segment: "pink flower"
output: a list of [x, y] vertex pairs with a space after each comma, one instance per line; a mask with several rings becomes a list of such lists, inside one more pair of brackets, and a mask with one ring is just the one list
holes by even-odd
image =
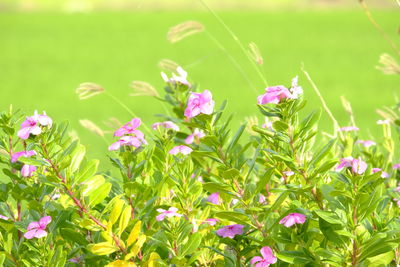
[[390, 120], [386, 119], [387, 120], [378, 120], [377, 123], [379, 125], [389, 125], [390, 124]]
[[184, 154], [182, 155], [187, 155], [191, 153], [194, 150], [189, 147], [184, 145], [178, 145], [180, 146], [176, 146], [169, 151], [169, 154], [175, 155], [179, 153]]
[[24, 164], [21, 170], [21, 176], [24, 177], [29, 177], [33, 176], [33, 173], [36, 172], [37, 168], [36, 166], [30, 165], [25, 164], [25, 166]]
[[108, 150], [111, 151], [117, 150], [122, 146], [132, 146], [137, 148], [141, 146], [143, 144], [147, 144], [147, 143], [143, 136], [143, 133], [139, 131], [136, 132], [140, 133], [139, 136], [125, 136], [121, 137], [118, 141], [109, 146]]
[[261, 204], [266, 204], [267, 203], [266, 198], [263, 194], [259, 194], [259, 197], [258, 202]]
[[267, 128], [265, 129], [273, 130], [273, 122], [268, 119], [268, 117], [265, 117], [265, 122], [266, 123], [262, 124], [262, 128]]
[[294, 225], [295, 224], [303, 224], [306, 220], [306, 216], [302, 214], [298, 213], [291, 213], [280, 220], [279, 224], [282, 224], [286, 227], [290, 227]]
[[212, 95], [210, 91], [206, 90], [202, 93], [196, 93], [192, 92], [189, 98], [187, 107], [185, 110], [184, 115], [189, 118], [192, 118], [200, 114], [205, 114], [209, 115], [213, 113], [213, 111], [215, 103], [212, 99]]
[[336, 171], [340, 171], [344, 168], [352, 167], [352, 172], [356, 174], [363, 174], [367, 168], [367, 164], [359, 158], [358, 159], [354, 159], [351, 157], [341, 158], [339, 164], [336, 168]]
[[214, 218], [209, 218], [205, 220], [202, 224], [206, 223], [210, 225], [211, 226], [213, 226], [217, 224], [218, 221], [219, 223], [219, 220]]
[[358, 127], [352, 126], [345, 126], [347, 127], [343, 127], [339, 129], [339, 131], [346, 132], [354, 131], [358, 131], [359, 129]]
[[357, 159], [353, 159], [352, 164], [352, 169], [353, 173], [359, 174], [360, 175], [364, 173], [367, 168], [367, 164], [359, 158]]
[[0, 214], [0, 219], [5, 220], [9, 220], [9, 218]]
[[277, 262], [277, 258], [273, 253], [272, 249], [270, 247], [266, 246], [264, 247], [262, 247], [260, 251], [262, 256], [263, 257], [257, 256], [253, 257], [251, 261], [251, 264], [255, 264], [255, 267], [267, 267], [271, 264], [273, 264]]
[[399, 182], [398, 187], [395, 188], [394, 191], [399, 192], [400, 192], [400, 184]]
[[221, 203], [220, 194], [219, 192], [214, 192], [216, 193], [212, 193], [208, 198], [207, 201], [216, 205], [219, 205]]
[[400, 169], [400, 163], [396, 163], [398, 164], [394, 164], [392, 168], [395, 170]]
[[257, 102], [260, 105], [262, 105], [270, 103], [276, 104], [280, 103], [281, 100], [287, 98], [291, 98], [292, 96], [289, 90], [285, 87], [281, 85], [277, 86], [275, 86], [266, 88], [266, 93], [257, 97]]
[[203, 138], [204, 136], [205, 138], [205, 135], [203, 131], [198, 129], [197, 127], [193, 132], [192, 134], [188, 135], [189, 136], [185, 139], [185, 143], [187, 144], [191, 144], [196, 140], [197, 142], [195, 143], [199, 143], [199, 139]]
[[24, 235], [25, 238], [27, 239], [31, 239], [35, 237], [37, 238], [41, 238], [47, 236], [47, 232], [45, 230], [47, 225], [51, 222], [52, 218], [49, 216], [45, 216], [40, 219], [39, 222], [31, 222], [28, 226], [27, 230], [28, 230]]
[[386, 172], [382, 171], [382, 169], [378, 168], [372, 168], [372, 173], [382, 172], [381, 174], [381, 178], [387, 178], [391, 176]]
[[184, 215], [177, 213], [178, 209], [174, 207], [171, 207], [167, 210], [161, 209], [157, 209], [157, 212], [161, 213], [156, 217], [157, 222], [158, 221], [162, 221], [166, 218], [165, 217], [171, 218], [169, 217], [181, 217]]
[[340, 159], [340, 163], [339, 164], [336, 168], [336, 171], [340, 171], [344, 168], [351, 167], [352, 165], [353, 157], [348, 157]]
[[160, 127], [166, 128], [167, 129], [171, 129], [175, 131], [179, 131], [180, 130], [179, 126], [178, 126], [174, 123], [171, 121], [166, 121], [164, 122], [158, 122], [153, 124], [152, 127], [155, 131], [156, 130]]
[[133, 118], [133, 119], [117, 130], [115, 131], [114, 136], [119, 137], [128, 134], [133, 134], [137, 135], [138, 134], [136, 129], [141, 125], [141, 121], [140, 118]]
[[[28, 150], [30, 151], [24, 151], [13, 153], [11, 157], [11, 162], [13, 163], [17, 162], [20, 157], [30, 157], [38, 154], [33, 150]], [[37, 169], [37, 168], [38, 167], [26, 164], [21, 168], [21, 176], [24, 177], [31, 177], [33, 174]]]
[[176, 72], [179, 74], [177, 75], [174, 73], [173, 73], [171, 78], [167, 78], [169, 77], [163, 72], [161, 72], [161, 75], [163, 79], [166, 83], [181, 84], [185, 85], [190, 87], [190, 83], [187, 80], [187, 73], [181, 66], [177, 67]]
[[244, 225], [236, 224], [232, 225], [229, 225], [222, 228], [216, 231], [216, 234], [224, 238], [226, 237], [233, 238], [236, 236], [234, 235], [239, 235], [243, 234], [243, 231]]
[[17, 134], [20, 138], [25, 140], [29, 138], [30, 134], [35, 135], [39, 135], [42, 131], [41, 127], [39, 126], [47, 126], [51, 127], [52, 125], [52, 120], [51, 118], [47, 116], [45, 112], [42, 113], [44, 114], [38, 114], [36, 110], [34, 114], [35, 115], [26, 118], [26, 120], [21, 124], [21, 128], [18, 132]]
[[375, 146], [377, 144], [374, 141], [370, 140], [359, 140], [355, 142], [357, 143], [355, 144], [362, 144], [363, 146], [367, 148], [371, 146]]
[[17, 162], [20, 157], [30, 157], [38, 154], [35, 152], [37, 151], [31, 150], [27, 151], [16, 152], [12, 154], [11, 161], [13, 163]]

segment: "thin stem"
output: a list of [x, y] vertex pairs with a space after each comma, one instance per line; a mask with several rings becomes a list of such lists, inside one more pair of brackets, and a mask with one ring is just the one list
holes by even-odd
[[316, 93], [320, 100], [324, 109], [327, 113], [328, 115], [331, 119], [334, 125], [334, 135], [337, 136], [335, 135], [339, 132], [340, 137], [343, 138], [343, 137], [340, 131], [339, 130], [339, 124], [338, 122], [329, 108], [326, 103], [318, 88], [311, 78], [307, 71], [304, 68], [304, 66], [302, 66], [301, 69], [304, 74], [310, 83], [312, 87]]
[[212, 34], [207, 31], [205, 31], [208, 37], [224, 52], [235, 67], [238, 71], [243, 77], [255, 93], [257, 94], [257, 90], [258, 91], [254, 85], [248, 77], [243, 69], [237, 61], [227, 50]]
[[[71, 198], [79, 209], [81, 214], [85, 214], [95, 223], [104, 230], [106, 231], [107, 230], [107, 226], [100, 222], [100, 220], [93, 216], [81, 202], [77, 197], [76, 199], [74, 192], [69, 188], [68, 187], [66, 183], [66, 179], [61, 173], [58, 168], [51, 159], [48, 152], [46, 147], [45, 144], [42, 144], [44, 155], [47, 160], [50, 164], [57, 177], [59, 178], [66, 192]], [[121, 251], [125, 254], [127, 253], [126, 249], [123, 247], [118, 237], [113, 233], [112, 232], [112, 237], [115, 243]]]
[[211, 9], [206, 3], [204, 0], [199, 0], [202, 5], [210, 12], [225, 29], [231, 36], [240, 48], [244, 54], [251, 63], [253, 67], [263, 82], [266, 87], [268, 87], [268, 83], [264, 75], [260, 70], [256, 63], [250, 58], [248, 52], [244, 47], [237, 36], [234, 33], [225, 23], [218, 14]]
[[[400, 50], [397, 46], [389, 36], [376, 21], [373, 17], [367, 5], [364, 0], [359, 0], [360, 3], [363, 8], [366, 15], [368, 19], [379, 32], [383, 37], [389, 44], [396, 53], [400, 56]], [[397, 0], [397, 2], [400, 6], [400, 4], [399, 0]]]
[[[133, 117], [138, 117], [132, 110], [116, 97], [110, 93], [109, 92], [105, 92], [106, 95], [108, 96], [122, 107]], [[144, 127], [148, 133], [151, 133], [150, 129], [147, 125], [143, 124]]]

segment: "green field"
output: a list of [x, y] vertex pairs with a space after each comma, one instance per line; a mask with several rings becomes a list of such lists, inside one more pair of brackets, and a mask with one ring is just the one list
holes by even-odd
[[[24, 13], [0, 13], [0, 109], [6, 109], [10, 103], [30, 114], [36, 109], [45, 111], [57, 121], [70, 120], [73, 128], [87, 145], [92, 156], [97, 156], [107, 151], [107, 146], [101, 138], [93, 135], [79, 125], [78, 119], [90, 119], [106, 129], [102, 122], [111, 117], [117, 117], [122, 123], [130, 119], [130, 115], [103, 94], [85, 101], [79, 101], [73, 90], [82, 82], [90, 81], [98, 83], [123, 101], [149, 125], [158, 120], [153, 114], [161, 113], [162, 109], [156, 100], [145, 97], [129, 97], [131, 80], [148, 81], [162, 92], [163, 84], [157, 64], [160, 59], [168, 58], [180, 63], [189, 73], [191, 80], [197, 82], [201, 89], [210, 89], [214, 94], [217, 105], [225, 99], [229, 100], [228, 112], [235, 113], [235, 124], [242, 122], [246, 116], [257, 114], [256, 95], [264, 92], [264, 86], [242, 54], [238, 47], [211, 14], [204, 12], [159, 12], [71, 14]], [[291, 78], [298, 74], [306, 97], [309, 101], [308, 110], [320, 108], [320, 102], [299, 69], [302, 62], [321, 90], [332, 110], [343, 126], [348, 125], [348, 119], [341, 106], [339, 97], [344, 94], [352, 103], [362, 138], [371, 138], [372, 133], [380, 141], [380, 131], [375, 122], [379, 117], [375, 112], [376, 108], [394, 104], [394, 96], [399, 92], [400, 76], [387, 76], [375, 69], [380, 53], [391, 51], [389, 46], [369, 22], [361, 10], [343, 11], [283, 12], [220, 12], [221, 16], [244, 43], [257, 42], [265, 58], [265, 73], [270, 85], [283, 84], [289, 85]], [[186, 20], [196, 20], [202, 22], [211, 34], [216, 37], [241, 64], [248, 76], [259, 90], [255, 93], [226, 56], [211, 40], [206, 33], [195, 35], [176, 44], [167, 43], [166, 36], [167, 28]], [[378, 11], [374, 14], [385, 30], [397, 41], [398, 14], [394, 11]], [[323, 116], [323, 127], [329, 129], [329, 120]]]

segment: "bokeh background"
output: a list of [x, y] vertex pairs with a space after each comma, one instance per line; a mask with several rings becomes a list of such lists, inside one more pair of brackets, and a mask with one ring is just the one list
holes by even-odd
[[[234, 125], [239, 125], [248, 116], [257, 115], [256, 96], [264, 92], [264, 86], [235, 42], [210, 12], [197, 0], [4, 0], [0, 0], [0, 107], [3, 111], [11, 104], [29, 114], [36, 110], [44, 110], [56, 121], [70, 120], [71, 127], [88, 147], [90, 156], [104, 158], [108, 144], [112, 142], [112, 135], [106, 136], [106, 141], [83, 128], [79, 123], [79, 119], [90, 119], [106, 130], [112, 130], [103, 123], [113, 116], [122, 122], [130, 120], [130, 115], [122, 108], [105, 95], [100, 95], [81, 102], [74, 91], [81, 82], [96, 82], [127, 105], [149, 126], [160, 119], [153, 115], [164, 111], [157, 100], [145, 96], [129, 97], [132, 90], [128, 85], [134, 80], [147, 81], [162, 93], [164, 84], [157, 63], [164, 58], [175, 60], [189, 72], [190, 80], [196, 82], [201, 89], [210, 89], [218, 105], [228, 98], [228, 112], [235, 114]], [[303, 64], [321, 91], [342, 127], [349, 124], [349, 119], [341, 105], [340, 96], [344, 96], [352, 103], [361, 138], [381, 140], [381, 131], [376, 122], [380, 117], [376, 114], [375, 109], [395, 104], [395, 98], [399, 91], [400, 75], [385, 75], [377, 69], [379, 56], [385, 52], [392, 53], [391, 48], [369, 21], [357, 0], [246, 0], [204, 0], [223, 20], [245, 45], [255, 41], [264, 57], [264, 71], [270, 85], [284, 84], [289, 85], [292, 78], [297, 75], [309, 102], [307, 110], [322, 108], [320, 102], [299, 68]], [[394, 0], [367, 1], [373, 16], [392, 39], [399, 44], [399, 7]], [[169, 28], [186, 20], [197, 20], [205, 26], [206, 32], [194, 35], [174, 44], [167, 42], [166, 35]], [[217, 39], [238, 62], [259, 91], [255, 92], [238, 72], [228, 57], [211, 39], [210, 35]], [[327, 116], [323, 114], [321, 128], [329, 131], [331, 126]], [[261, 125], [264, 118], [258, 116]]]

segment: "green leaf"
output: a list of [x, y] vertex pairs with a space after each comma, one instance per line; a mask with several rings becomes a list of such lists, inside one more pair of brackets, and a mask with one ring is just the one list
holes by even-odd
[[335, 213], [327, 211], [315, 210], [314, 212], [321, 218], [331, 224], [336, 224], [343, 225], [343, 222], [341, 220]]
[[78, 233], [80, 232], [75, 229], [67, 228], [61, 228], [60, 231], [61, 236], [67, 240], [74, 242], [82, 246], [86, 246], [88, 243], [88, 242], [82, 233]]
[[223, 212], [218, 212], [214, 215], [218, 218], [235, 222], [241, 224], [248, 224], [250, 221], [248, 216], [242, 213], [237, 212], [233, 211], [221, 211]]
[[202, 238], [201, 234], [197, 232], [191, 235], [188, 241], [183, 248], [180, 255], [183, 256], [189, 255], [190, 254], [194, 252], [200, 246]]
[[336, 139], [333, 139], [327, 143], [321, 150], [314, 154], [314, 155], [309, 164], [309, 166], [313, 166], [314, 167], [325, 157], [326, 157], [335, 143], [336, 141]]
[[83, 184], [81, 189], [82, 191], [82, 196], [87, 197], [85, 196], [89, 196], [90, 197], [93, 193], [94, 192], [105, 183], [105, 180], [103, 176], [101, 175], [97, 175], [92, 177]]
[[85, 181], [89, 178], [95, 175], [97, 171], [98, 167], [100, 161], [96, 159], [92, 159], [94, 160], [91, 160], [87, 163], [85, 165], [75, 176], [74, 181], [72, 186], [76, 185], [74, 184], [79, 184]]
[[282, 121], [279, 120], [274, 122], [273, 123], [272, 127], [277, 131], [282, 132], [286, 132], [289, 126], [288, 125], [288, 124]]
[[246, 124], [242, 125], [241, 125], [231, 141], [228, 147], [227, 148], [226, 153], [229, 153], [231, 149], [235, 146], [243, 133], [246, 127]]
[[240, 176], [240, 171], [234, 168], [230, 168], [232, 169], [229, 169], [223, 172], [222, 175], [223, 178], [228, 179], [230, 180], [239, 176]]
[[298, 128], [299, 130], [299, 132], [297, 133], [295, 138], [300, 137], [306, 134], [319, 120], [321, 113], [321, 112], [319, 109], [318, 111], [314, 111], [309, 114], [300, 124]]
[[277, 257], [281, 260], [288, 263], [293, 264], [305, 264], [311, 261], [311, 260], [305, 253], [298, 251], [282, 251], [278, 253], [277, 252]]
[[107, 198], [111, 190], [112, 186], [112, 184], [107, 182], [97, 188], [90, 194], [89, 199], [88, 205], [89, 207], [93, 207], [100, 203], [106, 198]]
[[50, 166], [49, 162], [33, 158], [21, 157], [17, 160], [23, 163], [28, 165], [39, 166]]
[[0, 254], [0, 266], [3, 266], [6, 256], [5, 254]]
[[365, 262], [366, 262], [366, 266], [371, 267], [382, 267], [387, 266], [391, 263], [395, 256], [395, 255], [394, 251], [389, 251], [385, 253], [383, 253], [373, 257], [369, 257]]
[[86, 153], [86, 149], [84, 145], [79, 144], [75, 149], [72, 154], [71, 153], [72, 159], [70, 165], [68, 168], [68, 170], [72, 173], [76, 171], [79, 167]]

